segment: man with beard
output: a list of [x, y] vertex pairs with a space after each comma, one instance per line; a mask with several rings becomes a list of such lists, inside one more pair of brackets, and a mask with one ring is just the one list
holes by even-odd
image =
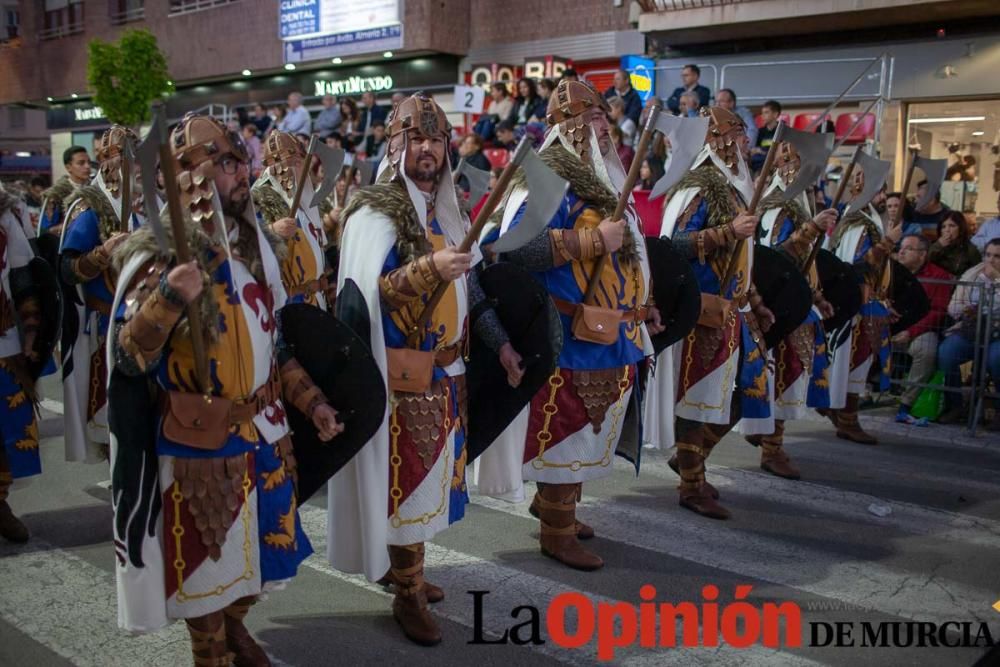
[[[717, 106], [702, 110], [710, 120], [705, 146], [694, 162], [693, 167], [669, 193], [660, 234], [672, 237], [675, 247], [690, 258], [702, 293], [702, 311], [696, 327], [685, 339], [672, 346], [674, 375], [677, 453], [668, 463], [680, 476], [679, 505], [709, 518], [728, 519], [729, 511], [718, 503], [718, 491], [705, 480], [705, 461], [719, 441], [742, 417], [746, 435], [772, 430], [766, 350], [763, 335], [775, 319], [752, 285], [753, 237], [759, 218], [744, 209], [752, 197], [753, 185], [742, 151], [746, 141], [743, 124], [738, 116]], [[721, 285], [731, 262], [737, 262], [732, 283]], [[739, 256], [734, 253], [740, 240], [748, 240]]]
[[[887, 292], [890, 272], [888, 264], [889, 256], [902, 235], [902, 220], [891, 221], [885, 229], [881, 214], [885, 212], [885, 185], [863, 210], [853, 211], [841, 220], [829, 241], [831, 250], [843, 261], [853, 263], [864, 276], [862, 308], [851, 324], [851, 332], [831, 332], [830, 344], [832, 351], [830, 397], [831, 409], [823, 412], [835, 426], [837, 438], [875, 446], [877, 439], [863, 430], [858, 420], [859, 395], [864, 390], [873, 363], [877, 363], [876, 372], [879, 391], [886, 391], [889, 385], [891, 343], [889, 337], [890, 311]], [[852, 175], [851, 192], [855, 196], [864, 189], [864, 169], [856, 168]]]
[[[335, 568], [394, 585], [393, 615], [408, 638], [421, 645], [439, 644], [442, 635], [426, 604], [442, 600], [444, 592], [423, 580], [424, 542], [463, 517], [468, 499], [465, 475], [467, 398], [463, 355], [471, 310], [483, 311], [474, 324], [476, 333], [498, 353], [513, 385], [521, 379], [520, 362], [492, 310], [480, 306], [485, 297], [471, 269], [480, 258], [479, 251], [458, 252], [468, 226], [457, 202], [448, 156], [450, 129], [442, 109], [419, 92], [396, 105], [388, 119], [389, 148], [377, 184], [356, 191], [344, 211], [336, 314], [369, 341], [374, 358], [384, 373], [390, 398], [382, 426], [373, 438], [329, 483], [328, 557]], [[431, 296], [442, 282], [448, 285], [432, 312], [424, 313]]]
[[307, 178], [302, 197], [303, 202], [294, 219], [288, 216], [305, 155], [302, 145], [290, 134], [277, 130], [270, 133], [265, 141], [263, 161], [266, 168], [251, 189], [255, 206], [270, 231], [282, 239], [285, 247], [281, 263], [281, 275], [290, 303], [307, 303], [326, 309], [325, 291], [331, 278], [328, 274], [324, 252], [327, 242], [319, 210], [315, 207], [306, 206], [305, 202], [311, 201], [313, 193], [311, 179]]
[[[650, 320], [652, 333], [659, 332], [659, 314], [650, 303], [649, 266], [635, 208], [628, 206], [625, 220], [612, 220], [625, 174], [609, 135], [608, 104], [588, 83], [563, 80], [550, 98], [547, 113], [549, 128], [539, 156], [556, 173], [570, 183], [569, 190], [544, 232], [522, 248], [500, 256], [529, 270], [546, 287], [561, 317], [563, 345], [555, 371], [521, 414], [480, 459], [479, 488], [483, 494], [520, 499], [523, 495], [523, 478], [538, 483], [530, 512], [540, 520], [540, 547], [543, 554], [577, 570], [597, 570], [604, 561], [578, 542], [593, 537], [593, 529], [575, 519], [583, 482], [609, 476], [631, 401], [638, 415], [637, 380], [640, 366], [652, 349], [645, 321]], [[497, 217], [502, 234], [522, 223], [529, 195], [523, 181], [515, 180]], [[605, 318], [612, 335], [599, 343], [591, 331], [582, 331], [579, 324], [585, 315], [596, 312]], [[601, 271], [595, 301], [584, 303], [590, 276], [595, 271]]]
[[[805, 418], [811, 408], [829, 408], [829, 366], [823, 320], [833, 315], [833, 307], [823, 296], [816, 267], [812, 265], [807, 279], [813, 291], [813, 307], [805, 321], [773, 349], [775, 391], [773, 404], [774, 428], [772, 433], [746, 436], [750, 443], [761, 448], [761, 468], [771, 474], [789, 479], [800, 479], [800, 474], [783, 448], [784, 422], [788, 420]], [[809, 219], [807, 195], [804, 191], [797, 198], [783, 202], [783, 192], [796, 178], [800, 165], [799, 155], [791, 143], [784, 142], [776, 148], [775, 171], [772, 184], [758, 208], [761, 218], [761, 243], [765, 246], [782, 249], [801, 269], [809, 256], [814, 244], [821, 241], [827, 228], [836, 221], [836, 211], [830, 208]]]
[[[279, 319], [286, 295], [280, 280], [278, 262], [255, 220], [250, 202], [248, 157], [237, 135], [209, 116], [188, 115], [172, 133], [170, 140], [193, 260], [179, 265], [146, 226], [130, 236], [114, 255], [121, 277], [115, 297], [115, 328], [107, 354], [115, 367], [109, 388], [113, 432], [112, 463], [120, 626], [131, 631], [151, 632], [183, 617], [190, 632], [195, 665], [270, 665], [269, 659], [244, 628], [243, 619], [259, 594], [286, 583], [313, 550], [300, 525], [293, 485], [296, 471], [283, 400], [310, 417], [322, 440], [330, 440], [344, 429], [322, 393], [281, 341]], [[193, 336], [203, 340], [209, 378], [203, 377], [194, 353]], [[184, 316], [193, 307], [201, 313], [201, 329], [196, 331]]]
[[[135, 221], [131, 211], [132, 202], [123, 203], [123, 155], [127, 143], [135, 145], [137, 138], [134, 131], [116, 124], [102, 135], [97, 147], [98, 175], [92, 184], [78, 186], [64, 204], [66, 212], [60, 248], [60, 273], [63, 280], [76, 287], [80, 297], [76, 305], [67, 303], [66, 308], [76, 308], [79, 317], [77, 330], [64, 329], [62, 356], [63, 363], [65, 443], [67, 460], [91, 462], [107, 457], [108, 432], [106, 398], [107, 372], [104, 355], [104, 345], [110, 320], [116, 275], [111, 266], [111, 254], [128, 236], [122, 230], [122, 211], [127, 210], [130, 229]], [[132, 186], [131, 193], [138, 196], [139, 188]]]

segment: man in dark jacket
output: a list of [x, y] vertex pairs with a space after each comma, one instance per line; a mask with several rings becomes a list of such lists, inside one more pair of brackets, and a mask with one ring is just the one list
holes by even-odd
[[603, 94], [607, 100], [613, 97], [621, 97], [625, 105], [625, 115], [638, 125], [640, 115], [642, 111], [643, 104], [638, 94], [631, 85], [628, 71], [621, 69], [614, 73], [614, 85]]
[[681, 73], [682, 81], [684, 85], [675, 89], [667, 102], [667, 106], [674, 114], [680, 114], [680, 108], [679, 104], [681, 95], [686, 92], [691, 92], [697, 95], [699, 99], [701, 107], [708, 107], [711, 93], [709, 89], [699, 83], [700, 77], [700, 68], [694, 64], [689, 64], [684, 66]]

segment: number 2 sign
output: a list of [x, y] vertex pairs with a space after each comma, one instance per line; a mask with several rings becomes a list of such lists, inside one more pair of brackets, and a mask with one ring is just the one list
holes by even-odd
[[483, 88], [476, 86], [471, 86], [459, 85], [454, 87], [454, 110], [458, 112], [474, 114], [478, 114], [482, 112], [485, 98], [485, 92]]

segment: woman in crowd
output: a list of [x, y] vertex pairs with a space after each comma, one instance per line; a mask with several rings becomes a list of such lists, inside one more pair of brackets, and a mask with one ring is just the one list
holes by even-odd
[[664, 165], [662, 160], [655, 155], [648, 154], [640, 169], [639, 175], [640, 179], [635, 189], [648, 191], [652, 189], [655, 184], [664, 174]]
[[539, 81], [537, 85], [538, 93], [546, 108], [547, 108], [549, 98], [556, 88], [556, 83], [551, 79], [546, 78]]
[[486, 111], [477, 121], [473, 131], [487, 141], [494, 140], [496, 132], [496, 126], [501, 122], [508, 119], [512, 112], [514, 103], [509, 94], [506, 83], [501, 81], [492, 84], [489, 93], [491, 99]]
[[508, 118], [517, 126], [523, 126], [532, 122], [543, 122], [546, 114], [546, 102], [538, 94], [536, 84], [531, 78], [521, 78], [517, 84], [518, 94], [511, 112]]
[[971, 243], [968, 223], [964, 215], [957, 211], [952, 211], [937, 224], [938, 238], [930, 248], [929, 261], [944, 269], [956, 277], [960, 276], [969, 269], [982, 261], [982, 256], [977, 247]]
[[615, 125], [609, 126], [609, 133], [622, 164], [626, 172], [630, 169], [635, 153], [632, 147], [624, 144], [623, 141], [624, 136], [620, 127]]
[[623, 98], [615, 96], [609, 99], [608, 102], [611, 110], [610, 117], [612, 121], [622, 131], [622, 144], [631, 147], [633, 143], [637, 129], [636, 123], [625, 114], [625, 104]]
[[272, 121], [271, 125], [269, 127], [268, 131], [278, 127], [285, 117], [287, 112], [286, 106], [283, 104], [279, 104], [272, 107], [271, 108], [269, 115]]
[[364, 137], [361, 125], [361, 118], [357, 104], [353, 99], [344, 97], [340, 102], [340, 108], [342, 119], [342, 123], [340, 127], [340, 132], [344, 139], [344, 146], [345, 150], [351, 150], [356, 146], [363, 141]]

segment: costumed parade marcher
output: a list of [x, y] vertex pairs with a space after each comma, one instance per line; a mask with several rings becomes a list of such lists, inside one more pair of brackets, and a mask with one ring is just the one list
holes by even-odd
[[57, 240], [61, 235], [64, 218], [65, 208], [74, 189], [80, 186], [89, 184], [91, 179], [91, 164], [86, 149], [81, 146], [72, 146], [63, 152], [63, 162], [67, 173], [61, 177], [49, 188], [42, 195], [41, 215], [38, 228], [39, 235], [46, 233], [52, 234]]
[[[108, 389], [112, 438], [112, 493], [115, 516], [119, 625], [129, 631], [152, 632], [179, 618], [187, 621], [195, 665], [269, 665], [268, 659], [242, 623], [260, 593], [282, 587], [313, 550], [300, 525], [294, 483], [296, 472], [284, 402], [309, 416], [324, 441], [343, 431], [332, 408], [280, 339], [280, 309], [286, 301], [278, 260], [256, 221], [250, 198], [248, 157], [240, 138], [210, 116], [188, 115], [169, 138], [183, 212], [187, 238], [181, 241], [151, 220], [118, 248], [113, 259], [121, 275], [114, 300], [115, 325], [106, 354], [112, 373]], [[190, 248], [194, 260], [177, 265], [180, 243]]]
[[39, 357], [34, 343], [42, 318], [38, 292], [39, 286], [27, 268], [34, 256], [16, 212], [21, 204], [13, 194], [0, 187], [0, 438], [0, 537], [19, 544], [29, 539], [29, 530], [14, 514], [7, 501], [13, 480], [39, 474], [41, 470], [38, 425], [36, 415], [37, 393], [28, 362]]
[[[288, 216], [305, 155], [302, 144], [291, 134], [277, 130], [270, 133], [265, 141], [263, 159], [265, 170], [254, 184], [252, 190], [255, 206], [267, 227], [283, 241], [287, 251], [281, 261], [281, 273], [290, 303], [307, 303], [326, 309], [325, 293], [331, 280], [336, 279], [327, 272], [325, 253], [327, 239], [320, 211], [315, 207], [300, 206], [294, 219]], [[312, 181], [307, 177], [302, 197], [305, 202], [312, 198]]]
[[[364, 572], [370, 580], [387, 580], [396, 587], [392, 613], [409, 639], [428, 646], [441, 641], [441, 631], [427, 609], [428, 602], [443, 599], [443, 592], [423, 579], [424, 543], [464, 516], [468, 496], [465, 476], [467, 398], [463, 350], [467, 340], [470, 310], [485, 299], [471, 269], [480, 259], [479, 251], [459, 252], [456, 247], [463, 241], [468, 226], [457, 202], [448, 156], [449, 128], [444, 112], [430, 99], [418, 93], [398, 103], [388, 121], [389, 150], [381, 165], [377, 184], [357, 191], [344, 211], [336, 315], [366, 339], [387, 383], [390, 398], [382, 424], [373, 438], [329, 483], [328, 558], [339, 571]], [[512, 374], [519, 374], [517, 358], [497, 320], [487, 308], [476, 321], [476, 334], [490, 343]], [[448, 286], [431, 313], [424, 308], [443, 280]]]
[[[855, 265], [864, 277], [861, 312], [841, 329], [829, 333], [829, 347], [831, 351], [830, 394], [831, 409], [824, 412], [834, 424], [837, 437], [863, 444], [877, 444], [877, 439], [862, 429], [858, 419], [859, 402], [874, 363], [879, 391], [888, 390], [890, 367], [890, 309], [887, 292], [889, 285], [889, 257], [902, 234], [902, 225], [898, 223], [885, 228], [879, 210], [885, 203], [884, 185], [878, 184], [879, 190], [870, 203], [860, 210], [851, 210], [841, 219], [829, 241], [831, 250], [843, 261]], [[864, 190], [866, 174], [859, 168], [854, 171], [850, 185], [852, 194], [858, 196]]]
[[[550, 98], [547, 114], [549, 129], [538, 157], [570, 185], [568, 191], [545, 230], [531, 242], [499, 257], [529, 270], [550, 295], [561, 320], [563, 344], [555, 370], [528, 405], [480, 459], [478, 474], [479, 493], [517, 501], [524, 497], [523, 480], [535, 481], [538, 487], [530, 510], [540, 521], [540, 546], [542, 553], [575, 569], [594, 570], [603, 566], [603, 560], [578, 541], [594, 537], [593, 529], [577, 520], [576, 509], [584, 482], [610, 475], [615, 455], [626, 429], [626, 413], [631, 409], [636, 420], [641, 413], [638, 384], [641, 368], [652, 351], [646, 319], [658, 325], [656, 309], [649, 304], [650, 289], [649, 270], [641, 228], [633, 206], [626, 206], [624, 220], [611, 220], [626, 176], [610, 138], [607, 102], [587, 83], [563, 80]], [[521, 224], [530, 196], [523, 182], [514, 181], [499, 216], [501, 234]], [[593, 272], [600, 271], [595, 300], [584, 300]], [[639, 443], [638, 432], [629, 437]]]
[[[78, 186], [66, 202], [60, 249], [60, 276], [66, 283], [77, 287], [77, 302], [66, 307], [76, 309], [77, 316], [71, 324], [64, 326], [61, 354], [65, 409], [64, 413], [66, 458], [70, 461], [95, 462], [107, 457], [106, 448], [109, 441], [106, 398], [107, 369], [105, 365], [104, 345], [110, 321], [112, 303], [117, 276], [111, 265], [111, 253], [125, 239], [137, 221], [131, 211], [133, 202], [123, 203], [123, 178], [132, 178], [134, 174], [123, 174], [123, 156], [127, 142], [134, 145], [138, 137], [130, 129], [116, 125], [103, 133], [97, 151], [99, 170], [93, 184]], [[128, 220], [128, 229], [123, 228], [122, 219]]]
[[[763, 335], [775, 319], [751, 283], [753, 243], [738, 244], [739, 239], [752, 239], [759, 219], [744, 210], [752, 198], [753, 184], [740, 147], [746, 140], [741, 118], [717, 106], [702, 110], [710, 119], [706, 144], [689, 173], [672, 189], [664, 211], [661, 235], [672, 238], [675, 248], [691, 260], [702, 294], [702, 313], [694, 330], [672, 347], [674, 378], [677, 452], [669, 464], [680, 476], [679, 505], [713, 519], [728, 519], [729, 513], [718, 501], [718, 491], [705, 480], [705, 462], [715, 445], [742, 417], [747, 435], [773, 432], [771, 410], [772, 394], [766, 366], [767, 356]], [[737, 262], [730, 285], [721, 285], [731, 262]], [[736, 247], [742, 248], [739, 257], [734, 254]]]
[[[791, 479], [800, 479], [800, 474], [783, 448], [784, 421], [804, 418], [812, 408], [825, 409], [829, 407], [829, 364], [823, 320], [833, 315], [833, 306], [822, 296], [817, 267], [813, 263], [807, 276], [813, 295], [813, 305], [806, 320], [789, 335], [780, 341], [773, 349], [773, 363], [774, 400], [772, 408], [775, 421], [773, 433], [746, 436], [751, 443], [761, 447], [761, 468], [775, 475]], [[820, 242], [828, 226], [836, 221], [836, 211], [828, 209], [810, 218], [807, 192], [787, 201], [782, 201], [782, 193], [794, 181], [800, 166], [800, 157], [790, 142], [783, 142], [776, 148], [775, 173], [771, 188], [757, 209], [761, 219], [761, 244], [768, 247], [779, 248], [794, 260], [799, 269], [803, 268], [815, 243]]]

